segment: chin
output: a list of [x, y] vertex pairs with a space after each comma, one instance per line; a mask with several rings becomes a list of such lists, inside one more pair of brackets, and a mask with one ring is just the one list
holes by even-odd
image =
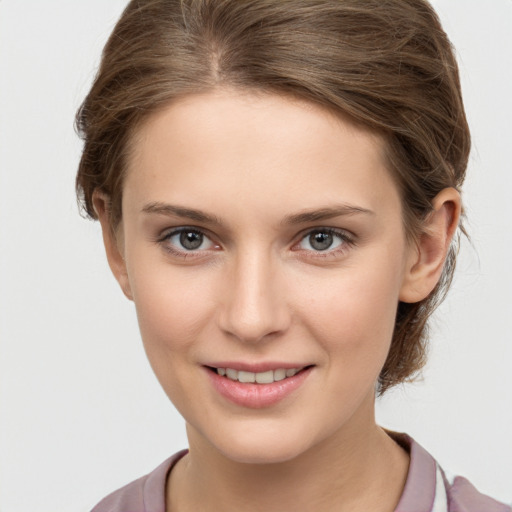
[[271, 443], [270, 442], [258, 444], [252, 443], [251, 445], [245, 444], [235, 444], [226, 448], [222, 447], [217, 447], [225, 457], [235, 462], [247, 464], [274, 464], [287, 462], [294, 459], [303, 453], [305, 450], [292, 446], [283, 446], [275, 442]]
[[216, 436], [210, 440], [214, 447], [227, 458], [235, 462], [249, 464], [271, 464], [287, 462], [305, 453], [312, 445], [305, 433], [281, 428], [277, 429], [261, 426], [252, 428], [248, 427], [235, 432], [231, 431], [228, 435]]

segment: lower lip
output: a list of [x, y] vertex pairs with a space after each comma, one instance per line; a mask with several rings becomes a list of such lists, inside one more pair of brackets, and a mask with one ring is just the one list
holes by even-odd
[[241, 383], [219, 375], [210, 369], [206, 369], [214, 388], [225, 398], [239, 406], [257, 409], [262, 408], [269, 407], [281, 401], [290, 395], [301, 386], [312, 370], [312, 366], [301, 371], [294, 376], [268, 384]]

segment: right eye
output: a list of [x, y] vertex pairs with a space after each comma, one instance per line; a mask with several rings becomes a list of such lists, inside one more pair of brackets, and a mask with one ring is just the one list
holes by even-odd
[[189, 253], [193, 253], [216, 249], [219, 247], [199, 229], [183, 227], [171, 231], [164, 235], [160, 240], [160, 241], [169, 252], [176, 254], [185, 256]]

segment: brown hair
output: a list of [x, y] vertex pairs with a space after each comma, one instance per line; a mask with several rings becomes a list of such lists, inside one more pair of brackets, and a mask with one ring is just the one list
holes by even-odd
[[[123, 179], [133, 134], [147, 117], [176, 98], [225, 86], [298, 96], [348, 116], [363, 125], [382, 134], [387, 141], [389, 167], [401, 192], [406, 232], [413, 239], [421, 233], [422, 221], [431, 210], [431, 200], [445, 187], [461, 188], [470, 149], [470, 137], [462, 102], [457, 65], [451, 45], [432, 7], [425, 0], [132, 0], [127, 6], [104, 49], [101, 65], [92, 88], [78, 112], [76, 124], [84, 145], [76, 182], [80, 204], [90, 217], [97, 218], [91, 201], [94, 190], [98, 189], [108, 196], [113, 230], [120, 221]], [[391, 349], [379, 378], [380, 394], [396, 384], [412, 378], [425, 363], [427, 320], [448, 289], [453, 274], [457, 247], [454, 243], [449, 253], [441, 280], [429, 297], [416, 304], [399, 303]]]

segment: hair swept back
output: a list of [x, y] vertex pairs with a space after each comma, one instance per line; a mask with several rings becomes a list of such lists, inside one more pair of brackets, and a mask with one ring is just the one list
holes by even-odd
[[[120, 222], [123, 179], [130, 153], [130, 142], [139, 125], [150, 115], [176, 98], [225, 86], [249, 90], [293, 95], [324, 106], [382, 134], [387, 142], [388, 165], [401, 193], [406, 231], [411, 240], [420, 235], [423, 220], [431, 210], [431, 200], [445, 187], [460, 188], [464, 179], [470, 147], [470, 136], [462, 102], [458, 70], [452, 47], [433, 8], [425, 0], [133, 0], [128, 4], [104, 49], [99, 70], [91, 89], [77, 114], [76, 127], [84, 143], [76, 184], [79, 201], [87, 215], [96, 218], [92, 202], [93, 191], [98, 189], [110, 198], [110, 211], [113, 229]], [[450, 249], [441, 280], [429, 297], [416, 304], [399, 303], [391, 349], [379, 378], [380, 394], [397, 383], [411, 379], [425, 363], [428, 318], [444, 296], [453, 277], [457, 248], [456, 242]]]

